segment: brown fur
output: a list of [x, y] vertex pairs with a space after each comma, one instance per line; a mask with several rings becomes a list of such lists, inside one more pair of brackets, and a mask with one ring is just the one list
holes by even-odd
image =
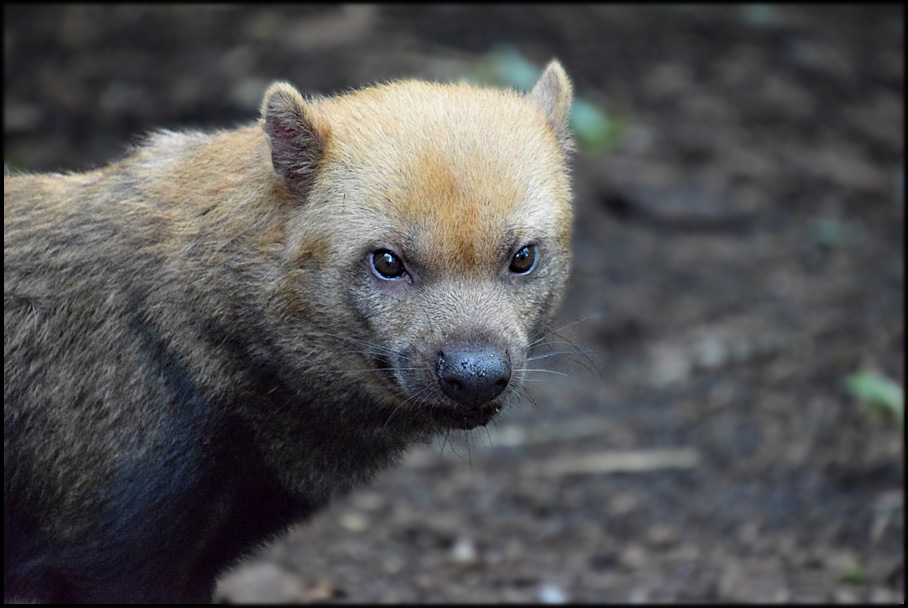
[[[409, 444], [455, 425], [484, 424], [444, 394], [436, 376], [436, 357], [449, 343], [489, 343], [507, 353], [514, 371], [508, 389], [489, 406], [497, 410], [514, 400], [522, 378], [528, 343], [548, 322], [566, 281], [570, 257], [571, 196], [566, 161], [570, 83], [558, 63], [551, 64], [530, 94], [409, 81], [391, 83], [332, 98], [305, 100], [289, 84], [276, 84], [266, 93], [259, 124], [216, 134], [160, 132], [120, 161], [93, 172], [69, 175], [27, 175], [4, 178], [4, 447], [5, 587], [8, 594], [54, 601], [207, 601], [217, 573], [251, 548], [393, 462]], [[384, 281], [369, 269], [374, 250], [389, 249], [404, 257], [411, 281]], [[539, 266], [525, 277], [507, 272], [516, 247], [535, 242]]]

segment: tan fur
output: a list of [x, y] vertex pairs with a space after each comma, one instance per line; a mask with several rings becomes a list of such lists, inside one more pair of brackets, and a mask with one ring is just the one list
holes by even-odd
[[[408, 445], [456, 424], [465, 428], [486, 422], [450, 397], [440, 379], [443, 352], [467, 345], [498, 350], [513, 369], [507, 390], [482, 408], [497, 411], [517, 399], [529, 344], [546, 326], [562, 294], [570, 263], [571, 195], [567, 166], [570, 84], [561, 66], [553, 61], [529, 95], [456, 84], [397, 81], [330, 98], [305, 99], [290, 85], [278, 82], [266, 91], [258, 124], [213, 134], [161, 132], [106, 168], [82, 174], [4, 176], [5, 514], [8, 593], [54, 601], [187, 601], [207, 599], [217, 572], [253, 546], [394, 462]], [[407, 263], [407, 275], [399, 281], [384, 280], [371, 269], [371, 259], [380, 250], [391, 250]], [[530, 243], [537, 247], [538, 266], [524, 277], [508, 270], [513, 254]]]

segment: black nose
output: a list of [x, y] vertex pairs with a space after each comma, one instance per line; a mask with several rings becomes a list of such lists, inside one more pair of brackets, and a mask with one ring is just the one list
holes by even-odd
[[469, 406], [477, 406], [489, 402], [503, 392], [509, 381], [511, 374], [510, 358], [507, 352], [490, 348], [465, 347], [461, 348], [449, 348], [438, 353], [437, 374], [443, 392], [456, 401]]

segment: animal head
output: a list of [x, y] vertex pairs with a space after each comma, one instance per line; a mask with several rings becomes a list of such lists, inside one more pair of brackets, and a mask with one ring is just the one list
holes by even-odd
[[552, 61], [529, 93], [414, 81], [394, 82], [331, 98], [307, 100], [288, 84], [278, 83], [269, 88], [262, 105], [262, 125], [268, 137], [275, 177], [298, 207], [287, 229], [287, 262], [293, 278], [286, 283], [287, 313], [304, 315], [312, 333], [344, 341], [344, 354], [322, 363], [366, 388], [374, 397], [443, 427], [471, 428], [485, 423], [517, 392], [526, 373], [528, 345], [544, 330], [561, 296], [569, 273], [572, 207], [568, 167], [571, 85], [561, 65]]

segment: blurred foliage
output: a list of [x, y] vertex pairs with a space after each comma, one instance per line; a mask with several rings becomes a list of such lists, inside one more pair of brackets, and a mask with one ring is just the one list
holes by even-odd
[[839, 578], [841, 582], [856, 585], [864, 585], [870, 582], [870, 578], [869, 575], [865, 569], [859, 565], [853, 565], [841, 571]]
[[774, 24], [778, 19], [778, 7], [772, 4], [760, 3], [751, 3], [742, 5], [738, 9], [742, 20], [746, 23], [757, 26], [769, 26]]
[[854, 244], [859, 240], [859, 234], [855, 227], [845, 221], [835, 217], [822, 217], [814, 220], [811, 224], [809, 230], [810, 241], [818, 245], [828, 247], [842, 247]]
[[[613, 116], [609, 116], [603, 109], [591, 101], [575, 94], [570, 119], [570, 125], [579, 149], [583, 152], [594, 154], [611, 149], [619, 142], [625, 130], [625, 126], [622, 121]], [[515, 48], [508, 46], [501, 46], [492, 50], [487, 57], [467, 78], [479, 84], [503, 87], [511, 87], [521, 90], [530, 90], [543, 70], [525, 58]]]
[[875, 417], [889, 416], [896, 420], [900, 426], [904, 424], [904, 397], [902, 388], [895, 382], [878, 371], [872, 370], [863, 370], [849, 375], [845, 379], [845, 388], [852, 397], [867, 405], [869, 413]]
[[4, 150], [4, 175], [15, 175], [26, 171], [27, 169], [26, 165], [19, 155]]

